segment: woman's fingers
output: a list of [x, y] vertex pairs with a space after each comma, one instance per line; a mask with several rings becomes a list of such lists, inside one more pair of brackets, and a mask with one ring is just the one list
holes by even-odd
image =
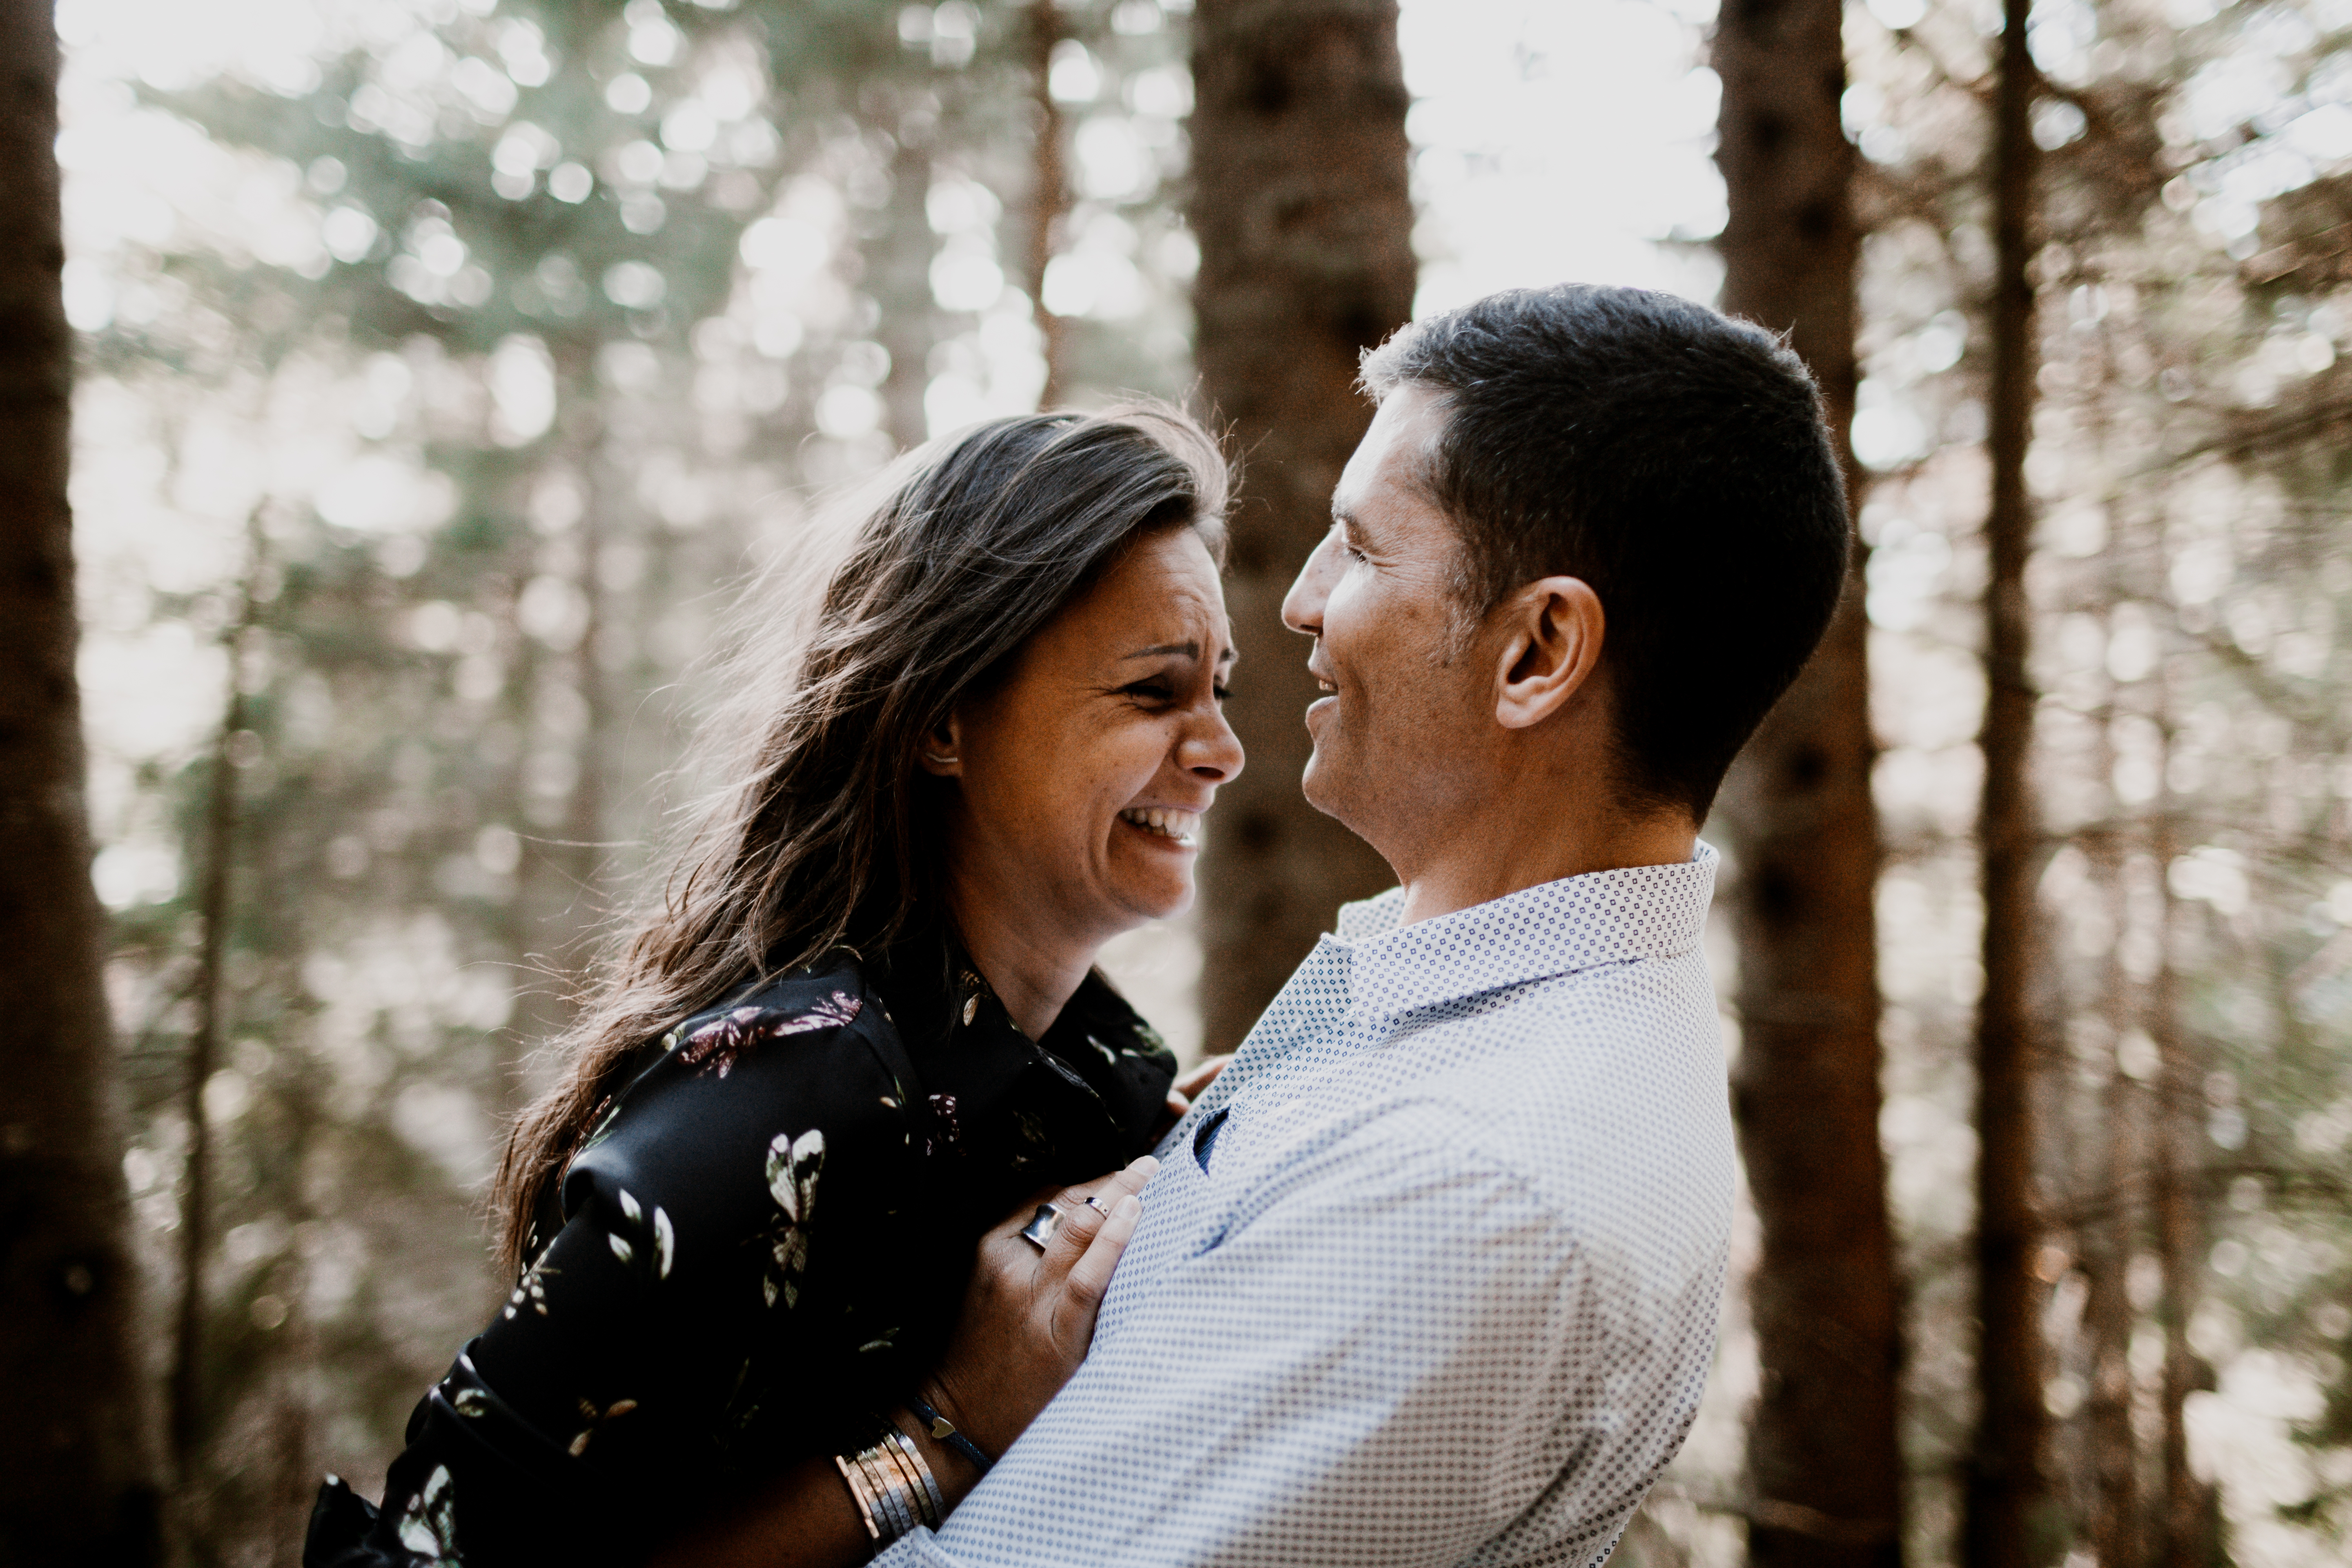
[[1116, 1267], [1139, 1220], [1141, 1206], [1139, 1196], [1130, 1193], [1118, 1198], [1094, 1234], [1087, 1248], [1071, 1269], [1065, 1287], [1068, 1294], [1090, 1317], [1099, 1307]]
[[1230, 1053], [1209, 1057], [1178, 1078], [1172, 1087], [1171, 1093], [1183, 1096], [1188, 1102], [1197, 1099], [1215, 1079], [1232, 1060]]
[[1041, 1262], [1049, 1272], [1066, 1275], [1086, 1256], [1102, 1230], [1108, 1215], [1127, 1198], [1139, 1194], [1156, 1170], [1158, 1162], [1148, 1154], [1106, 1178], [1066, 1189], [1051, 1201], [1060, 1212], [1060, 1218]]
[[[1013, 1442], [1076, 1369], [1091, 1342], [1096, 1312], [1140, 1211], [1138, 1194], [1158, 1167], [1148, 1155], [1109, 1176], [1035, 1197], [984, 1237], [949, 1348], [932, 1373], [928, 1398], [986, 1451], [997, 1454]], [[1062, 1216], [1042, 1252], [1018, 1233], [1034, 1221], [1040, 1202], [1051, 1202]]]

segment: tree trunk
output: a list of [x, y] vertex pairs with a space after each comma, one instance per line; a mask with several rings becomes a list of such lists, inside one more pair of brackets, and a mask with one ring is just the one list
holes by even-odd
[[1030, 6], [1029, 37], [1034, 98], [1034, 135], [1033, 181], [1027, 224], [1024, 270], [1047, 374], [1038, 398], [1041, 411], [1057, 407], [1066, 392], [1066, 324], [1045, 302], [1045, 272], [1058, 247], [1069, 200], [1065, 121], [1050, 87], [1052, 54], [1065, 33], [1055, 0], [1035, 0]]
[[9, 1023], [0, 1034], [0, 1384], [8, 1388], [13, 1417], [0, 1426], [0, 1562], [142, 1566], [160, 1560], [160, 1497], [148, 1387], [134, 1341], [136, 1287], [127, 1246], [128, 1204], [100, 963], [103, 918], [92, 889], [75, 657], [78, 641], [68, 488], [71, 338], [62, 311], [56, 87], [59, 51], [46, 0], [0, 0], [0, 1013]]
[[[2141, 1097], [2116, 1057], [2112, 1056], [2089, 1137], [2092, 1148], [2087, 1191], [2089, 1211], [2081, 1227], [2081, 1266], [2087, 1288], [2083, 1315], [2089, 1373], [2085, 1436], [2091, 1471], [2089, 1539], [2100, 1568], [2141, 1568], [2137, 1449], [2134, 1428], [2129, 1344], [2137, 1316], [2128, 1294], [2128, 1271], [2138, 1231], [2137, 1169]], [[2112, 947], [2104, 967], [2105, 1007], [2117, 1047], [2136, 1022], [2128, 978]], [[2115, 931], [2123, 931], [2128, 918], [2119, 853], [2112, 842], [2103, 856], [2107, 905]], [[2113, 744], [2104, 742], [2099, 759], [2105, 773], [2112, 774]]]
[[892, 303], [884, 310], [877, 335], [892, 361], [880, 390], [885, 410], [884, 427], [901, 452], [920, 445], [928, 436], [925, 406], [929, 352], [938, 336], [932, 316], [929, 270], [939, 247], [928, 219], [928, 200], [932, 171], [931, 144], [940, 120], [936, 101], [910, 92], [907, 101], [890, 100], [895, 112], [889, 229], [880, 247], [877, 296]]
[[257, 586], [262, 572], [257, 518], [238, 617], [223, 642], [227, 657], [227, 686], [208, 780], [198, 912], [199, 931], [194, 991], [195, 1017], [181, 1089], [188, 1138], [179, 1241], [181, 1273], [170, 1389], [169, 1435], [173, 1473], [185, 1519], [194, 1520], [207, 1412], [205, 1400], [205, 1268], [212, 1239], [212, 1142], [204, 1093], [219, 1059], [226, 1016], [224, 965], [230, 936], [230, 901], [238, 810], [236, 752], [247, 721], [241, 663], [246, 633], [254, 625]]
[[[1902, 1359], [1902, 1314], [1878, 1127], [1881, 1104], [1874, 897], [1879, 858], [1860, 553], [1823, 646], [1746, 752], [1726, 795], [1739, 855], [1734, 908], [1740, 944], [1741, 1047], [1734, 1089], [1742, 1148], [1763, 1237], [1749, 1291], [1763, 1373], [1747, 1444], [1757, 1510], [1748, 1531], [1751, 1563], [1886, 1568], [1901, 1562], [1904, 1474], [1895, 1418]], [[1736, 0], [1720, 13], [1712, 59], [1723, 84], [1718, 159], [1727, 189], [1723, 309], [1790, 335], [1820, 384], [1855, 505], [1862, 479], [1845, 441], [1854, 406], [1857, 230], [1849, 193], [1854, 155], [1839, 119], [1845, 78], [1839, 0]]]
[[565, 873], [572, 886], [567, 924], [559, 950], [566, 973], [576, 973], [586, 955], [586, 948], [606, 915], [607, 871], [612, 847], [606, 841], [608, 780], [615, 769], [612, 682], [605, 668], [604, 645], [611, 621], [604, 582], [605, 552], [620, 544], [616, 525], [627, 489], [626, 477], [613, 458], [609, 434], [602, 429], [592, 451], [586, 505], [577, 526], [579, 562], [576, 579], [583, 611], [582, 633], [572, 660], [576, 691], [581, 701], [581, 732], [574, 743], [578, 767], [564, 816]]
[[2044, 1420], [2037, 1285], [2031, 1270], [2038, 1236], [2033, 1191], [2032, 974], [2037, 826], [2028, 769], [2035, 698], [2027, 679], [2031, 607], [2024, 586], [2032, 520], [2024, 470], [2031, 433], [2034, 369], [2035, 300], [2031, 273], [2037, 153], [2029, 121], [2035, 80], [2026, 34], [2032, 0], [2006, 0], [1995, 112], [1992, 195], [1996, 247], [1988, 425], [1991, 498], [1985, 528], [1989, 576], [1984, 596], [1986, 705], [1980, 738], [1984, 772], [1979, 819], [1983, 987], [1977, 1025], [1978, 1121], [1979, 1426], [1969, 1468], [1962, 1546], [1966, 1568], [2024, 1568], [2044, 1557]]
[[[568, 650], [550, 647], [521, 626], [520, 601], [517, 602], [516, 658], [509, 679], [513, 713], [526, 739], [517, 764], [517, 804], [527, 825], [509, 921], [518, 967], [518, 1006], [509, 1027], [518, 1049], [510, 1068], [513, 1110], [548, 1086], [541, 1077], [552, 1064], [537, 1048], [572, 1021], [585, 960], [604, 911], [604, 890], [606, 776], [613, 730], [610, 684], [597, 650], [608, 621], [601, 561], [629, 481], [611, 459], [611, 439], [594, 367], [596, 344], [593, 337], [566, 335], [553, 341], [562, 449], [550, 464], [568, 467], [580, 489], [581, 510], [568, 526], [521, 552], [517, 578], [526, 584], [536, 575], [565, 578], [576, 592], [583, 615], [579, 642]], [[533, 754], [564, 747], [577, 766], [559, 806], [533, 776]], [[560, 721], [549, 712], [572, 707], [562, 690], [568, 685], [578, 707]]]
[[1373, 893], [1394, 879], [1371, 848], [1306, 803], [1298, 784], [1309, 750], [1302, 715], [1315, 695], [1304, 641], [1282, 626], [1279, 605], [1295, 574], [1328, 526], [1330, 494], [1370, 416], [1355, 388], [1360, 355], [1409, 319], [1415, 282], [1403, 88], [1393, 0], [1201, 0], [1193, 20], [1192, 226], [1202, 252], [1194, 294], [1202, 397], [1249, 464], [1234, 521], [1228, 589], [1240, 663], [1229, 714], [1251, 757], [1247, 772], [1222, 790], [1202, 860], [1204, 1047], [1229, 1050], [1330, 923], [1338, 903]]
[[[2188, 1394], [2214, 1386], [2210, 1371], [2188, 1342], [2188, 1326], [2200, 1295], [2199, 1151], [2202, 1141], [2198, 1067], [2179, 1024], [2174, 927], [2182, 913], [2165, 873], [2179, 851], [2177, 804], [2168, 795], [2159, 800], [2151, 845], [2162, 891], [2159, 958], [2147, 999], [2149, 1033], [2159, 1047], [2154, 1117], [2153, 1203], [2156, 1251], [2162, 1270], [2158, 1315], [2166, 1345], [2159, 1394], [2161, 1430], [2160, 1492], [2154, 1531], [2158, 1568], [2204, 1568], [2214, 1560], [2210, 1489], [2195, 1477], [2189, 1466], [2185, 1415]], [[2159, 727], [2169, 721], [2168, 695], [2159, 684]]]

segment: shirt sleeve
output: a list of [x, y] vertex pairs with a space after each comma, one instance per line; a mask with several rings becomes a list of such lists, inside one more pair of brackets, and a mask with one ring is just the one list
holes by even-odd
[[1688, 1427], [1712, 1341], [1714, 1303], [1706, 1280], [1649, 1281], [1533, 1194], [1519, 1178], [1475, 1154], [1475, 1132], [1454, 1110], [1416, 1102], [1370, 1112], [1265, 1182], [1208, 1246], [1168, 1267], [1097, 1344], [1076, 1375], [936, 1536], [919, 1531], [880, 1560], [895, 1568], [1177, 1563], [1252, 1568], [1511, 1562], [1540, 1542], [1540, 1561], [1583, 1564], [1601, 1559]]
[[860, 1033], [856, 999], [840, 994], [812, 1010], [741, 1008], [719, 1019], [733, 1032], [681, 1040], [629, 1089], [617, 1113], [564, 1174], [562, 1228], [527, 1268], [509, 1300], [411, 1422], [410, 1447], [394, 1465], [375, 1539], [421, 1558], [487, 1565], [542, 1560], [568, 1538], [594, 1562], [625, 1555], [749, 1453], [762, 1461], [835, 1439], [831, 1426], [859, 1406], [843, 1392], [873, 1367], [857, 1354], [877, 1281], [864, 1252], [903, 1203], [909, 1165], [902, 1093]]

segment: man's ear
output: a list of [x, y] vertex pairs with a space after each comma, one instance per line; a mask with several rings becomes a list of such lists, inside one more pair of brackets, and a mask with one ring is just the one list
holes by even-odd
[[960, 777], [961, 773], [960, 718], [952, 712], [928, 732], [918, 748], [919, 765], [927, 773], [942, 777]]
[[1604, 637], [1605, 618], [1599, 596], [1582, 579], [1562, 575], [1537, 580], [1525, 585], [1496, 611], [1504, 636], [1497, 656], [1496, 719], [1507, 729], [1530, 729], [1559, 711], [1590, 679], [1597, 666]]

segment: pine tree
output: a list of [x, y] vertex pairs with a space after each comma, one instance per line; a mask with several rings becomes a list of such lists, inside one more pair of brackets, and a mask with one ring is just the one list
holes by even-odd
[[2030, 998], [2036, 949], [2035, 889], [2042, 851], [2029, 770], [2035, 702], [2028, 671], [2032, 617], [2025, 580], [2033, 521], [2025, 473], [2034, 405], [2037, 150], [2031, 118], [2037, 77], [2027, 40], [2031, 0], [2007, 0], [1995, 91], [1991, 177], [1995, 249], [1988, 452], [1992, 485], [1984, 531], [1990, 568], [1984, 595], [1986, 703], [1979, 743], [1985, 767], [1978, 833], [1981, 868], [1983, 983], [1977, 1033], [1979, 1419], [1969, 1474], [1962, 1549], [1967, 1568], [2029, 1568], [2048, 1555], [2042, 1375], [2032, 1107], [2035, 1047]]
[[1205, 1046], [1231, 1050], [1311, 947], [1340, 902], [1370, 895], [1391, 879], [1375, 853], [1299, 796], [1297, 783], [1309, 752], [1301, 715], [1316, 694], [1299, 639], [1281, 625], [1280, 604], [1297, 572], [1328, 526], [1330, 493], [1370, 414], [1354, 390], [1359, 357], [1409, 318], [1415, 277], [1395, 0], [1202, 0], [1193, 23], [1191, 222], [1201, 246], [1194, 300], [1201, 396], [1247, 465], [1233, 526], [1227, 593], [1244, 679], [1228, 709], [1252, 764], [1222, 792], [1201, 868]]
[[[1749, 1188], [1761, 1223], [1762, 1249], [1748, 1285], [1763, 1381], [1749, 1423], [1747, 1460], [1755, 1499], [1748, 1537], [1751, 1563], [1894, 1564], [1903, 1557], [1904, 1468], [1895, 1428], [1903, 1327], [1881, 1148], [1875, 888], [1879, 859], [1862, 559], [1858, 549], [1845, 596], [1820, 650], [1744, 753], [1723, 801], [1737, 843], [1740, 1041], [1733, 1095]], [[1857, 508], [1864, 480], [1847, 438], [1855, 404], [1855, 286], [1861, 243], [1851, 192], [1855, 154], [1841, 123], [1843, 6], [1833, 0], [1742, 0], [1720, 13], [1711, 57], [1723, 85], [1718, 154], [1728, 197], [1722, 308], [1783, 332], [1816, 375]]]
[[0, 919], [8, 933], [0, 980], [8, 1022], [0, 1074], [0, 1367], [18, 1410], [0, 1441], [0, 1560], [142, 1568], [161, 1561], [161, 1491], [155, 1478], [151, 1394], [136, 1340], [137, 1284], [127, 1240], [121, 1131], [113, 1094], [113, 1042], [100, 972], [104, 923], [91, 884], [83, 742], [75, 658], [79, 639], [68, 479], [72, 342], [62, 303], [57, 96], [58, 49], [48, 4], [7, 0], [0, 5]]

